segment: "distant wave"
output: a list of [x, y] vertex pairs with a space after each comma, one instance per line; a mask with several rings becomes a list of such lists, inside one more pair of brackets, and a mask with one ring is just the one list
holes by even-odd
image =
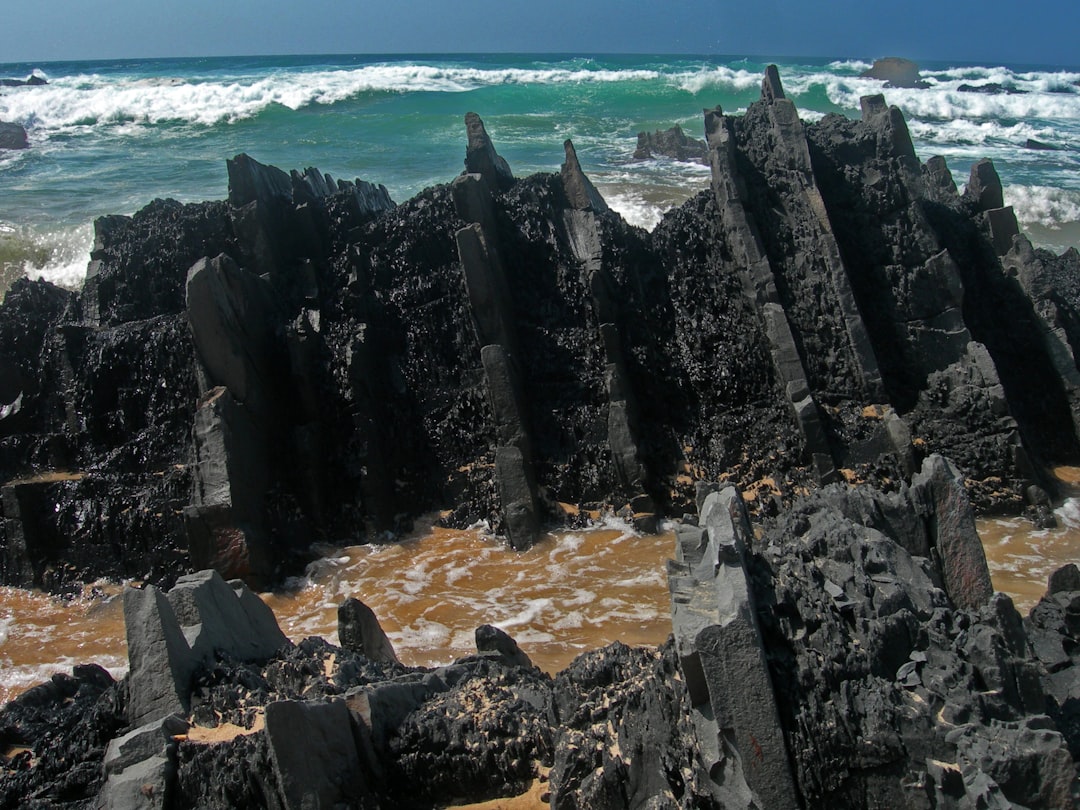
[[56, 79], [51, 85], [0, 95], [0, 118], [49, 132], [88, 125], [156, 124], [175, 121], [207, 126], [254, 117], [274, 103], [295, 110], [314, 104], [334, 104], [365, 93], [464, 92], [490, 86], [630, 82], [656, 80], [663, 74], [655, 70], [476, 68], [402, 64], [369, 66], [350, 70], [302, 71], [281, 70], [262, 75], [198, 81], [175, 78], [115, 78], [96, 75], [83, 75]]
[[1061, 147], [1076, 143], [1076, 136], [1066, 133], [1054, 126], [1033, 124], [1027, 121], [1004, 123], [994, 120], [973, 121], [964, 119], [930, 120], [911, 118], [907, 123], [913, 137], [924, 141], [942, 144], [979, 145], [990, 143], [1006, 143], [1021, 146], [1031, 139]]

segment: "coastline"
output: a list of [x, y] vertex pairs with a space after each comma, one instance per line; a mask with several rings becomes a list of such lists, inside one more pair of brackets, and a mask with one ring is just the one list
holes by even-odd
[[[222, 184], [220, 156], [243, 151], [274, 165], [299, 167], [313, 164], [336, 175], [384, 183], [398, 201], [445, 180], [445, 167], [456, 163], [455, 123], [468, 108], [487, 109], [510, 161], [524, 174], [558, 169], [548, 145], [555, 138], [572, 137], [591, 178], [629, 222], [649, 228], [688, 196], [671, 188], [705, 189], [709, 176], [675, 161], [630, 162], [636, 132], [679, 123], [694, 137], [701, 137], [700, 109], [719, 103], [726, 111], [740, 111], [753, 101], [764, 61], [718, 57], [506, 55], [453, 55], [445, 57], [260, 57], [47, 64], [48, 87], [13, 88], [0, 98], [0, 120], [15, 119], [29, 126], [33, 149], [0, 155], [0, 174], [9, 183], [6, 210], [0, 214], [0, 262], [74, 287], [81, 283], [81, 265], [92, 245], [91, 222], [98, 215], [133, 213], [159, 195], [191, 202], [217, 197]], [[807, 122], [834, 111], [857, 118], [859, 96], [881, 91], [905, 112], [919, 157], [941, 154], [958, 174], [980, 156], [994, 159], [1011, 204], [1036, 244], [1060, 251], [1080, 239], [1080, 181], [1075, 156], [1080, 148], [1080, 70], [934, 64], [923, 66], [932, 87], [920, 90], [893, 89], [859, 76], [869, 61], [812, 59], [781, 63], [788, 90]], [[998, 94], [959, 92], [961, 85], [1002, 87]], [[1057, 149], [1039, 152], [1023, 148], [1029, 138]], [[21, 76], [33, 66], [0, 68]], [[590, 99], [587, 106], [576, 102], [581, 91]]]

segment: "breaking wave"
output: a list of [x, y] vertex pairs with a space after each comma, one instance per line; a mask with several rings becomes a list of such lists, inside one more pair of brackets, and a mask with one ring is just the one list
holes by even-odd
[[84, 280], [93, 239], [92, 225], [88, 223], [69, 229], [37, 230], [28, 226], [19, 226], [0, 221], [0, 279], [8, 285], [18, 276], [25, 275], [31, 278], [41, 278], [63, 287], [74, 289], [79, 288]]
[[445, 67], [417, 64], [369, 65], [352, 70], [276, 71], [268, 74], [209, 78], [121, 78], [92, 74], [60, 78], [47, 86], [22, 89], [0, 96], [0, 119], [19, 122], [28, 128], [50, 131], [89, 126], [181, 122], [206, 126], [252, 118], [275, 104], [293, 110], [317, 104], [330, 105], [366, 94], [398, 94], [420, 92], [459, 93], [486, 87], [504, 85], [596, 84], [655, 80], [661, 75], [657, 70], [553, 69]]

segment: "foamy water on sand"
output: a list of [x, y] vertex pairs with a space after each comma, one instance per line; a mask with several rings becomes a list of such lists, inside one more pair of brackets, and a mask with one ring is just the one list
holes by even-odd
[[[672, 534], [641, 535], [615, 522], [586, 531], [551, 534], [527, 552], [511, 551], [503, 541], [478, 529], [460, 532], [431, 527], [404, 541], [389, 545], [324, 548], [324, 557], [310, 566], [305, 576], [292, 580], [282, 592], [263, 594], [287, 636], [296, 642], [315, 634], [337, 644], [337, 609], [348, 597], [359, 598], [374, 610], [404, 664], [434, 667], [475, 651], [474, 630], [482, 624], [493, 624], [511, 634], [539, 667], [553, 673], [567, 666], [577, 654], [619, 640], [629, 644], [659, 644], [672, 632], [664, 565], [673, 552]], [[99, 589], [99, 594], [67, 601], [37, 592], [0, 587], [0, 703], [57, 672], [69, 672], [74, 664], [96, 662], [118, 677], [126, 671], [126, 647], [119, 585]]]
[[[296, 642], [315, 634], [337, 643], [337, 608], [347, 597], [359, 598], [374, 610], [404, 664], [435, 667], [475, 651], [474, 631], [480, 624], [493, 624], [511, 634], [539, 667], [553, 673], [567, 666], [577, 654], [618, 640], [630, 644], [659, 644], [671, 633], [665, 563], [673, 554], [673, 534], [641, 535], [616, 522], [590, 530], [553, 534], [522, 554], [478, 528], [463, 532], [430, 527], [399, 543], [381, 546], [327, 547], [323, 557], [280, 592], [263, 594], [287, 636]], [[78, 663], [99, 663], [119, 678], [127, 669], [120, 587], [104, 585], [93, 595], [68, 601], [37, 592], [0, 587], [0, 702]], [[1059, 529], [1038, 531], [1022, 519], [983, 520], [978, 523], [996, 589], [1008, 593], [1025, 616], [1045, 591], [1047, 576], [1063, 564], [1080, 561], [1080, 498], [1069, 499], [1057, 510]]]

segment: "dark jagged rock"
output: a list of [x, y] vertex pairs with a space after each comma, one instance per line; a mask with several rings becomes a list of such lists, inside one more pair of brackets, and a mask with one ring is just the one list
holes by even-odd
[[[829, 806], [852, 808], [1068, 807], [1080, 743], [1077, 575], [1063, 571], [1025, 623], [1006, 597], [991, 593], [971, 523], [974, 510], [1048, 508], [1052, 464], [1080, 461], [1080, 254], [1036, 251], [1018, 230], [991, 165], [978, 164], [963, 196], [943, 160], [920, 164], [901, 112], [877, 96], [864, 99], [861, 118], [803, 123], [773, 68], [744, 116], [704, 115], [713, 184], [645, 233], [608, 210], [571, 148], [561, 173], [512, 179], [477, 119], [470, 119], [470, 173], [395, 207], [376, 185], [339, 184], [316, 170], [286, 174], [242, 156], [229, 162], [230, 201], [197, 205], [156, 202], [134, 216], [98, 219], [92, 276], [80, 295], [19, 281], [0, 307], [0, 453], [3, 579], [63, 589], [104, 573], [178, 586], [126, 592], [132, 670], [121, 688], [54, 681], [0, 713], [2, 740], [31, 749], [2, 762], [0, 792], [6, 802], [169, 800], [176, 807], [439, 807], [536, 791], [558, 808]], [[413, 670], [373, 651], [342, 622], [340, 649], [313, 638], [290, 646], [252, 593], [212, 575], [182, 576], [200, 561], [270, 581], [298, 568], [307, 542], [324, 537], [386, 538], [436, 508], [456, 527], [484, 520], [519, 547], [531, 543], [563, 502], [635, 517], [693, 512], [701, 495], [698, 525], [679, 526], [679, 563], [672, 567], [675, 642], [655, 651], [614, 646], [586, 654], [552, 680], [509, 638], [481, 629], [477, 654], [436, 670]], [[308, 750], [291, 742], [303, 734], [334, 742]], [[16, 729], [15, 708], [38, 718]]]
[[29, 148], [29, 142], [25, 128], [18, 124], [4, 122], [0, 122], [0, 150], [20, 150]]
[[508, 163], [496, 151], [480, 117], [475, 112], [468, 112], [465, 117], [467, 144], [465, 163], [467, 173], [479, 174], [493, 190], [506, 190], [513, 182], [514, 178]]
[[[668, 644], [658, 650], [636, 649], [617, 643], [578, 657], [572, 666], [558, 675], [554, 684], [554, 704], [560, 727], [555, 743], [554, 764], [550, 774], [551, 806], [560, 810], [628, 810], [640, 807], [712, 808], [724, 807], [713, 794], [715, 788], [695, 743], [691, 708], [673, 645]], [[728, 807], [750, 806], [734, 803]]]
[[[396, 207], [375, 184], [337, 182], [313, 168], [288, 174], [241, 155], [228, 162], [229, 201], [191, 205], [159, 200], [131, 217], [99, 218], [90, 277], [79, 295], [21, 281], [9, 292], [0, 318], [0, 455], [4, 580], [63, 589], [103, 574], [146, 578], [165, 587], [184, 571], [204, 564], [267, 583], [300, 568], [312, 540], [345, 536], [379, 540], [406, 529], [416, 515], [438, 509], [454, 527], [486, 520], [517, 547], [529, 546], [544, 525], [583, 506], [646, 522], [692, 509], [695, 482], [722, 477], [743, 487], [758, 518], [790, 503], [797, 490], [844, 477], [898, 488], [932, 453], [946, 454], [965, 475], [976, 510], [1044, 510], [1055, 493], [1049, 467], [1080, 460], [1080, 380], [1071, 346], [1080, 345], [1080, 293], [1070, 275], [1078, 260], [1031, 249], [1002, 199], [992, 166], [980, 163], [962, 198], [942, 160], [919, 164], [903, 116], [880, 97], [866, 98], [859, 122], [833, 116], [805, 125], [772, 68], [745, 115], [705, 114], [713, 187], [667, 215], [651, 234], [629, 226], [605, 205], [569, 144], [561, 173], [521, 178], [472, 172]], [[470, 153], [498, 164], [485, 131], [470, 116]]]
[[391, 663], [400, 663], [391, 643], [383, 631], [373, 611], [359, 600], [354, 598], [349, 598], [338, 608], [338, 636], [342, 648], [362, 655], [372, 661]]
[[1024, 147], [1028, 149], [1040, 151], [1057, 151], [1061, 149], [1061, 147], [1034, 139], [1028, 138], [1025, 142]]
[[873, 66], [859, 75], [865, 78], [872, 78], [885, 81], [888, 86], [900, 88], [926, 88], [930, 85], [921, 79], [918, 65], [913, 61], [898, 57], [887, 57], [874, 60]]
[[103, 762], [106, 745], [125, 726], [123, 690], [102, 668], [91, 665], [79, 665], [68, 674], [54, 675], [52, 680], [32, 688], [0, 709], [0, 808], [16, 810], [62, 806], [91, 806], [104, 781]]
[[1048, 718], [1037, 663], [1019, 616], [1008, 598], [1000, 594], [976, 611], [951, 606], [943, 590], [941, 566], [928, 558], [910, 554], [889, 537], [856, 518], [844, 503], [854, 492], [830, 488], [796, 505], [792, 512], [768, 523], [751, 565], [767, 655], [802, 798], [807, 806], [874, 807], [925, 807], [928, 794], [938, 807], [960, 807], [1002, 796], [1019, 806], [1072, 806], [1067, 795], [1075, 766], [1067, 760], [1065, 728]]
[[475, 634], [476, 647], [479, 653], [492, 653], [509, 666], [516, 666], [531, 669], [533, 665], [527, 654], [522, 651], [513, 638], [500, 629], [490, 625], [482, 625], [476, 629]]
[[637, 143], [633, 158], [637, 160], [647, 160], [657, 156], [662, 156], [686, 162], [708, 163], [706, 143], [702, 140], [690, 137], [677, 124], [665, 131], [657, 130], [653, 133], [639, 132], [637, 136]]

